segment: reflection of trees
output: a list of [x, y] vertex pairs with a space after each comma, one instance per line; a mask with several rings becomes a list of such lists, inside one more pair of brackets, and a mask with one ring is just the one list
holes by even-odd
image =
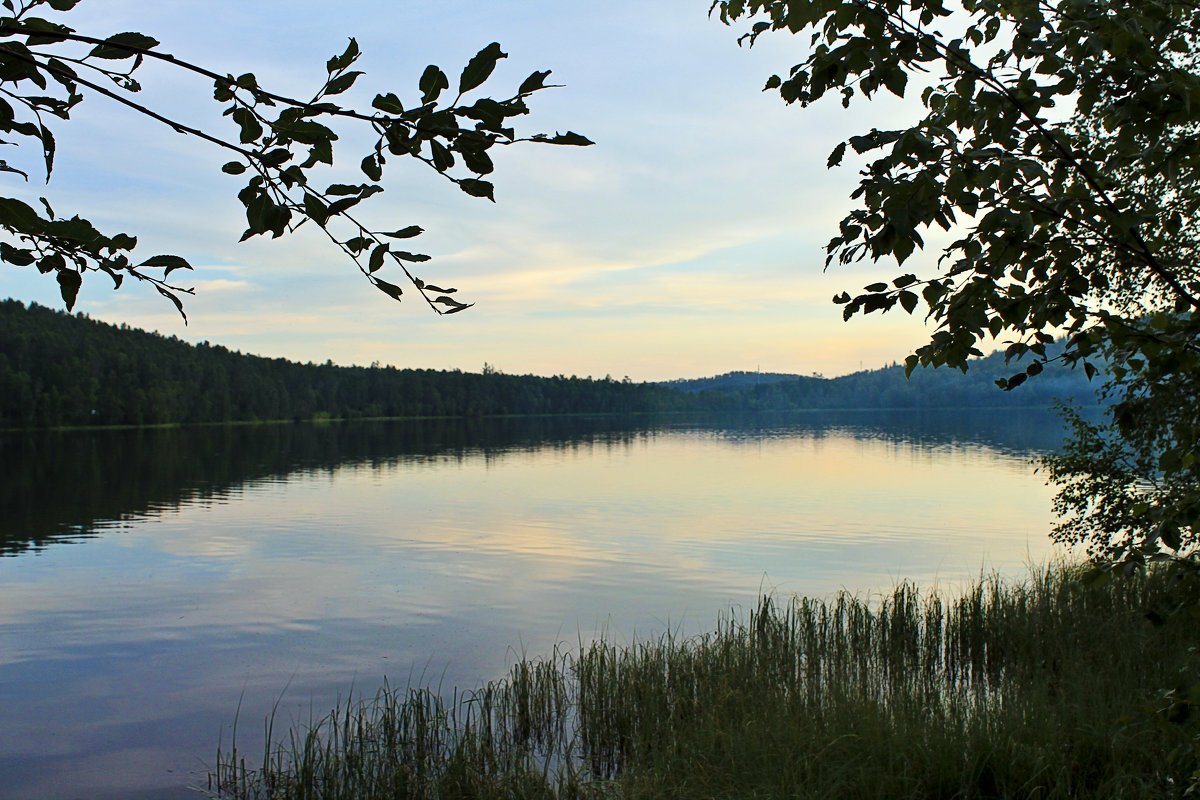
[[523, 418], [519, 419], [449, 420], [331, 424], [293, 424], [57, 432], [35, 431], [0, 434], [0, 555], [41, 548], [52, 542], [90, 537], [96, 521], [118, 521], [152, 513], [187, 501], [222, 496], [248, 482], [306, 471], [330, 470], [349, 463], [380, 467], [401, 460], [490, 456], [512, 451], [572, 447], [595, 441], [628, 441], [652, 429], [652, 422], [597, 418]]
[[705, 421], [643, 417], [545, 417], [317, 424], [293, 424], [60, 432], [37, 431], [0, 434], [0, 555], [40, 549], [54, 542], [94, 537], [96, 524], [136, 518], [190, 501], [225, 496], [248, 482], [352, 465], [383, 467], [406, 461], [482, 458], [496, 461], [516, 453], [571, 450], [595, 446], [627, 446], [637, 440], [678, 431], [714, 434], [734, 441], [781, 437], [838, 435], [910, 443], [921, 448], [972, 442], [1007, 452], [1045, 451], [1056, 447], [1061, 436], [1057, 419], [1048, 412], [1009, 412], [1003, 414], [979, 412], [856, 412], [781, 414]]
[[1055, 451], [1062, 445], [1065, 433], [1064, 424], [1056, 412], [1048, 409], [904, 409], [806, 412], [767, 414], [745, 419], [723, 432], [731, 440], [757, 440], [763, 437], [789, 437], [800, 435], [817, 437], [842, 436], [912, 445], [921, 448], [973, 445], [1023, 457]]

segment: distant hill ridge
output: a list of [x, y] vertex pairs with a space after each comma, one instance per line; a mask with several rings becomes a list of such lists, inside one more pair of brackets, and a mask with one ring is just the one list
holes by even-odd
[[[691, 393], [709, 390], [722, 390], [741, 389], [769, 383], [810, 379], [810, 377], [796, 374], [767, 372], [731, 371], [720, 375], [688, 379], [682, 378], [660, 381], [659, 384]], [[810, 376], [814, 379], [820, 379], [820, 376]]]
[[666, 412], [752, 413], [814, 409], [916, 409], [1047, 406], [1060, 399], [1094, 403], [1093, 389], [1078, 372], [1051, 368], [1011, 393], [998, 390], [993, 382], [1012, 373], [999, 354], [976, 360], [966, 376], [955, 370], [919, 370], [907, 381], [900, 365], [830, 379], [779, 373], [733, 372], [713, 377], [650, 383], [559, 376], [510, 375], [490, 370], [482, 372], [305, 364], [244, 354], [206, 343], [194, 345], [178, 339], [12, 300], [0, 300], [0, 429], [72, 425], [183, 423], [223, 421], [383, 417], [453, 417], [531, 414]]
[[1012, 376], [1019, 368], [1006, 362], [1002, 353], [998, 352], [971, 361], [967, 374], [955, 369], [918, 368], [906, 379], [903, 365], [897, 364], [832, 378], [794, 374], [736, 371], [710, 377], [664, 381], [662, 385], [706, 399], [706, 405], [716, 405], [715, 398], [724, 395], [737, 396], [742, 410], [842, 408], [1001, 408], [1017, 406], [1051, 406], [1061, 402], [1078, 405], [1095, 405], [1098, 382], [1089, 382], [1082, 371], [1052, 363], [1042, 374], [1012, 391], [1002, 391], [995, 384], [996, 380]]

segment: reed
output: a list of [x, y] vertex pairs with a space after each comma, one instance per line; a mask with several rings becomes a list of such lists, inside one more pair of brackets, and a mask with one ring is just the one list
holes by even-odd
[[538, 660], [520, 660], [504, 679], [446, 697], [430, 690], [384, 688], [370, 701], [345, 703], [320, 720], [270, 743], [260, 763], [248, 768], [237, 749], [219, 750], [209, 789], [228, 798], [672, 798], [985, 798], [1178, 797], [1193, 784], [1198, 724], [1186, 717], [1191, 706], [1164, 701], [1164, 691], [1200, 680], [1195, 621], [1185, 614], [1150, 617], [1180, 590], [1170, 577], [1156, 574], [1085, 587], [1072, 567], [1056, 566], [1031, 573], [1023, 582], [986, 577], [953, 596], [902, 583], [884, 597], [862, 598], [844, 592], [826, 599], [765, 597], [749, 615], [727, 614], [708, 634], [685, 638], [672, 635], [622, 646], [601, 638]]

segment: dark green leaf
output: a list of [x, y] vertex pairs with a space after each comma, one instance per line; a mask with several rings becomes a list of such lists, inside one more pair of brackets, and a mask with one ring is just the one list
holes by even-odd
[[507, 54], [503, 53], [498, 43], [493, 42], [477, 53], [468, 63], [460, 75], [459, 92], [460, 94], [470, 91], [485, 82], [492, 73], [499, 59], [507, 58]]
[[342, 93], [349, 89], [360, 75], [365, 74], [361, 71], [349, 71], [330, 81], [325, 91], [325, 95], [334, 95]]
[[263, 135], [264, 129], [252, 111], [239, 105], [232, 112], [233, 121], [240, 126], [240, 142], [244, 144], [256, 141]]
[[360, 167], [363, 173], [369, 178], [374, 181], [378, 181], [382, 179], [382, 161], [380, 157], [373, 155], [368, 155], [362, 161]]
[[522, 95], [537, 91], [541, 89], [546, 88], [545, 81], [551, 73], [550, 69], [545, 71], [535, 71], [522, 82], [517, 93]]
[[34, 263], [36, 256], [31, 250], [21, 248], [17, 248], [5, 242], [0, 242], [0, 259], [16, 266], [27, 266]]
[[155, 267], [164, 268], [164, 277], [168, 275], [173, 271], [180, 269], [192, 270], [193, 268], [188, 261], [181, 257], [173, 255], [158, 255], [147, 259], [137, 266], [142, 267]]
[[435, 101], [440, 95], [442, 91], [449, 88], [449, 81], [445, 74], [435, 65], [429, 65], [425, 70], [419, 81], [419, 89], [422, 93], [422, 103], [427, 104]]
[[376, 277], [372, 276], [372, 281], [376, 287], [397, 301], [401, 300], [402, 292], [400, 287], [383, 280]]
[[66, 305], [68, 311], [72, 311], [82, 282], [82, 276], [77, 271], [66, 269], [59, 269], [56, 274], [57, 281], [59, 285], [62, 298]]
[[18, 232], [35, 232], [39, 227], [40, 217], [32, 207], [17, 199], [0, 197], [0, 224]]
[[108, 37], [102, 44], [95, 46], [89, 55], [97, 58], [119, 60], [136, 56], [139, 51], [152, 49], [160, 43], [155, 39], [137, 32], [125, 32]]
[[353, 63], [358, 58], [360, 51], [358, 44], [354, 38], [350, 38], [348, 45], [344, 52], [339, 56], [332, 57], [327, 62], [327, 72], [332, 73], [345, 69]]
[[299, 143], [312, 145], [324, 141], [330, 142], [338, 139], [337, 134], [327, 127], [319, 123], [308, 120], [299, 120], [288, 122], [274, 122], [270, 125], [276, 133]]
[[455, 162], [453, 155], [443, 144], [436, 140], [430, 140], [431, 155], [434, 167], [440, 172], [444, 172], [453, 167]]
[[485, 150], [480, 150], [464, 148], [460, 150], [467, 168], [476, 174], [481, 175], [490, 174], [494, 169], [493, 163]]
[[369, 257], [368, 270], [371, 274], [377, 271], [383, 266], [385, 256], [389, 251], [390, 247], [387, 243], [383, 243], [376, 246]]
[[187, 319], [181, 300], [171, 291], [157, 284], [154, 286], [161, 295], [171, 301], [175, 306], [186, 324], [187, 323]]
[[842, 142], [836, 146], [827, 159], [827, 169], [841, 164], [847, 147], [847, 142]]
[[378, 234], [380, 235], [398, 239], [412, 238], [421, 234], [425, 231], [418, 226], [413, 225], [391, 232], [385, 232]]
[[574, 132], [568, 131], [567, 133], [561, 134], [557, 133], [553, 136], [547, 136], [543, 134], [536, 135], [531, 138], [535, 141], [558, 145], [583, 146], [587, 146], [595, 143], [581, 135]]
[[460, 189], [471, 196], [478, 197], [484, 197], [494, 202], [494, 187], [490, 182], [476, 179], [463, 179], [458, 182]]
[[371, 105], [376, 109], [390, 115], [401, 115], [405, 110], [401, 101], [394, 93], [376, 95]]

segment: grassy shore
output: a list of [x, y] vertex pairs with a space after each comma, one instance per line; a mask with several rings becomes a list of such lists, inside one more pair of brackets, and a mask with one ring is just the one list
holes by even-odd
[[219, 751], [210, 788], [222, 797], [237, 798], [793, 798], [1181, 798], [1194, 779], [1200, 723], [1176, 689], [1200, 682], [1197, 622], [1187, 613], [1164, 613], [1182, 588], [1164, 573], [1085, 586], [1072, 568], [1051, 567], [1014, 582], [990, 577], [950, 596], [903, 584], [884, 597], [860, 598], [844, 593], [822, 600], [766, 598], [749, 616], [724, 618], [708, 635], [618, 645], [602, 640], [516, 664], [506, 679], [445, 698], [425, 689], [383, 690], [371, 701], [348, 703], [308, 727], [287, 732], [251, 763], [235, 748]]

